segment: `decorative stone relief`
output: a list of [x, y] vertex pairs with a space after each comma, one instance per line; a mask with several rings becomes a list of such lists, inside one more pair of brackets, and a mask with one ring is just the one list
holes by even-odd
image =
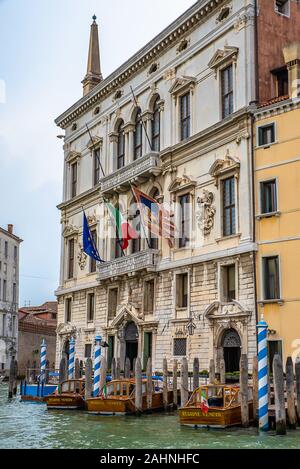
[[216, 208], [213, 204], [214, 200], [214, 194], [208, 190], [204, 190], [202, 196], [198, 198], [197, 202], [201, 209], [196, 213], [196, 217], [198, 225], [203, 232], [204, 236], [208, 236], [211, 232], [214, 225], [214, 220], [216, 212]]
[[87, 261], [87, 254], [83, 251], [83, 247], [81, 243], [79, 243], [78, 246], [78, 255], [77, 253], [78, 264], [80, 268], [83, 271], [85, 269]]

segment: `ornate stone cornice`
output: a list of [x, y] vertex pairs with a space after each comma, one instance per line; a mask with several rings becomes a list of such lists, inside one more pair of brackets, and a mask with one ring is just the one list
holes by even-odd
[[82, 98], [70, 108], [56, 119], [55, 123], [63, 129], [67, 128], [71, 123], [83, 114], [87, 112], [106, 97], [117, 90], [134, 76], [164, 53], [168, 49], [179, 42], [191, 31], [208, 16], [212, 14], [217, 8], [223, 4], [226, 0], [200, 0], [163, 31], [130, 59], [126, 62], [99, 84], [88, 94]]

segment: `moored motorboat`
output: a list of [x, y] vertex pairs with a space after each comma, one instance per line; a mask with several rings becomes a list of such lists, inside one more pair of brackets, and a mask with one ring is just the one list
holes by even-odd
[[[114, 380], [104, 386], [100, 392], [100, 397], [90, 398], [86, 400], [86, 406], [89, 413], [105, 415], [128, 415], [136, 412], [135, 401], [135, 379], [122, 379], [118, 380]], [[161, 389], [157, 386], [157, 382], [152, 381], [152, 403], [150, 408], [147, 404], [147, 380], [143, 379], [142, 382], [142, 405], [141, 412], [150, 411], [158, 411], [164, 409], [163, 393]], [[168, 405], [171, 405], [173, 401], [173, 392], [168, 390]]]
[[[240, 390], [239, 386], [221, 385], [206, 385], [200, 387], [193, 392], [186, 405], [179, 409], [179, 418], [181, 424], [196, 427], [201, 427], [224, 428], [232, 426], [238, 426], [242, 424], [240, 397]], [[249, 399], [249, 419], [253, 421], [253, 402]]]
[[84, 395], [85, 385], [85, 381], [81, 379], [76, 379], [63, 382], [59, 385], [54, 393], [44, 398], [48, 409], [73, 410], [84, 409], [85, 405]]

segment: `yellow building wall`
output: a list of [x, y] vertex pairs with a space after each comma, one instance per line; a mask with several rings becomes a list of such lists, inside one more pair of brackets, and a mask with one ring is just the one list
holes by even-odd
[[[288, 356], [292, 356], [294, 361], [300, 356], [300, 109], [283, 112], [281, 108], [277, 114], [265, 119], [257, 119], [255, 127], [272, 122], [276, 123], [276, 143], [265, 149], [256, 147], [255, 156], [255, 193], [256, 215], [260, 215], [260, 181], [277, 178], [277, 192], [279, 216], [257, 220], [256, 225], [256, 236], [258, 244], [257, 269], [257, 280], [258, 308], [259, 314], [263, 313], [270, 330], [276, 331], [276, 334], [269, 335], [269, 340], [282, 340], [283, 360], [285, 361]], [[282, 304], [274, 303], [262, 304], [263, 297], [262, 278], [262, 257], [279, 255], [281, 294]]]

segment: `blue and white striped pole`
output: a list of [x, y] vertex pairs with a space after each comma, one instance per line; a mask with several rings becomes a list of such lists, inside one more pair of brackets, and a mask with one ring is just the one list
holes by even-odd
[[68, 372], [68, 379], [70, 380], [74, 379], [74, 372], [75, 354], [75, 339], [72, 337], [71, 337], [69, 345], [69, 353]]
[[267, 336], [268, 326], [264, 319], [263, 315], [261, 319], [257, 326], [258, 332], [258, 392], [259, 420], [259, 429], [262, 431], [266, 431], [269, 429], [268, 416], [268, 359], [267, 340]]
[[40, 359], [41, 363], [40, 368], [41, 373], [40, 378], [41, 383], [45, 383], [46, 373], [46, 358], [47, 348], [45, 339], [43, 339], [41, 345], [41, 355]]
[[94, 362], [94, 380], [93, 393], [93, 397], [97, 397], [99, 396], [100, 388], [100, 378], [101, 358], [101, 345], [102, 337], [98, 335], [98, 336], [95, 337], [95, 341]]

